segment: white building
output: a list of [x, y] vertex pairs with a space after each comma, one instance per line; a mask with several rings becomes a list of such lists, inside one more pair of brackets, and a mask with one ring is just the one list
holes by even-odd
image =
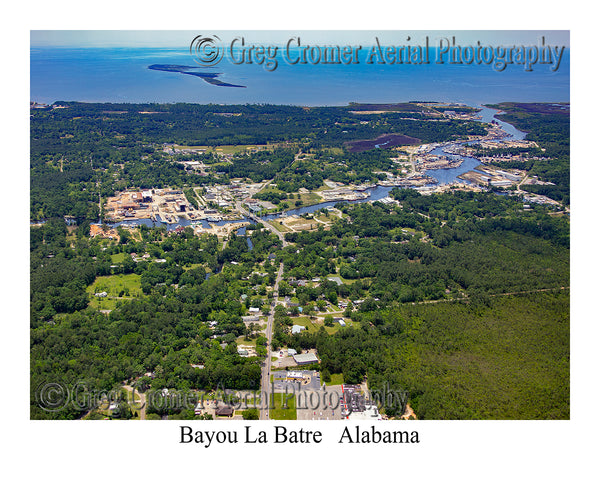
[[315, 353], [307, 353], [305, 354], [299, 354], [293, 355], [294, 360], [295, 360], [298, 365], [303, 365], [313, 363], [318, 363], [318, 359]]
[[382, 420], [382, 416], [380, 415], [376, 406], [374, 405], [367, 405], [364, 411], [357, 411], [351, 412], [348, 416], [348, 420]]

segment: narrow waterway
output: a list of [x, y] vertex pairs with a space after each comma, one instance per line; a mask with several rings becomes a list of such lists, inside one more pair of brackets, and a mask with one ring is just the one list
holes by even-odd
[[[453, 155], [445, 153], [442, 150], [450, 145], [446, 145], [435, 149], [431, 153], [437, 155], [447, 155], [454, 158], [458, 158], [463, 161], [461, 165], [455, 168], [431, 170], [426, 171], [427, 175], [437, 180], [440, 185], [456, 182], [469, 183], [468, 181], [458, 178], [458, 176], [471, 170], [481, 164], [476, 158], [460, 155]], [[313, 213], [323, 208], [332, 207], [338, 203], [362, 203], [372, 201], [380, 200], [388, 196], [389, 192], [396, 187], [386, 186], [377, 186], [366, 190], [370, 194], [369, 198], [352, 201], [333, 201], [321, 203], [315, 205], [289, 210], [287, 212], [267, 215], [260, 217], [266, 220], [272, 220], [283, 216], [300, 215], [308, 213]], [[502, 140], [520, 140], [524, 139], [526, 134], [518, 130], [511, 125], [494, 118], [498, 111], [481, 105], [470, 105], [474, 107], [483, 109], [478, 114], [478, 122], [489, 123], [494, 119], [508, 136], [503, 137]], [[468, 143], [474, 144], [479, 142], [474, 141], [469, 141], [452, 143], [458, 145]]]
[[[457, 177], [477, 167], [481, 162], [475, 158], [466, 156], [446, 153], [443, 150], [449, 146], [446, 145], [435, 149], [430, 152], [433, 155], [445, 155], [451, 158], [462, 160], [462, 164], [457, 167], [449, 169], [444, 169], [428, 170], [426, 174], [436, 179], [440, 185], [456, 182], [471, 183]], [[489, 123], [495, 120], [500, 126], [503, 131], [507, 134], [502, 140], [523, 140], [526, 134], [518, 130], [513, 126], [494, 117], [498, 110], [493, 109], [479, 105], [471, 105], [475, 107], [483, 109], [477, 114], [482, 118], [477, 119], [478, 122]], [[471, 144], [476, 144], [480, 142], [470, 142], [458, 142], [454, 145]]]

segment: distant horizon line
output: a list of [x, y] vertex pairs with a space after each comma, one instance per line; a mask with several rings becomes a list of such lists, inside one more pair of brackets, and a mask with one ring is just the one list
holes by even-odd
[[249, 105], [258, 106], [290, 106], [311, 108], [318, 107], [349, 107], [352, 105], [399, 105], [413, 103], [433, 103], [443, 105], [447, 105], [464, 106], [476, 108], [479, 106], [485, 107], [494, 103], [514, 103], [537, 104], [566, 104], [570, 105], [570, 101], [528, 101], [506, 100], [495, 102], [477, 103], [476, 105], [462, 101], [413, 100], [391, 102], [372, 101], [374, 102], [349, 102], [345, 105], [325, 104], [312, 105], [289, 103], [265, 103], [255, 102], [233, 103], [208, 103], [184, 101], [169, 102], [141, 101], [130, 102], [126, 101], [98, 101], [76, 100], [54, 100], [52, 103], [40, 102], [30, 99], [30, 104], [53, 106], [54, 104], [63, 102], [68, 103], [101, 104], [144, 105], [174, 105], [179, 104], [202, 105], [229, 106], [245, 106]]

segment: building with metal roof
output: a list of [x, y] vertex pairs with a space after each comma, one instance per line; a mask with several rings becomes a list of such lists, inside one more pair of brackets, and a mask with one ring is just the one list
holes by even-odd
[[298, 365], [304, 365], [313, 363], [317, 363], [320, 361], [319, 360], [315, 353], [307, 353], [303, 354], [299, 354], [293, 355], [294, 360], [295, 360]]

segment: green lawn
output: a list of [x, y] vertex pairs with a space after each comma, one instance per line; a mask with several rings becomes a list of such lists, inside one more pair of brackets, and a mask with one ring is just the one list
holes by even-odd
[[119, 252], [121, 253], [111, 255], [111, 260], [112, 264], [118, 264], [123, 262], [127, 254], [124, 252]]
[[324, 327], [327, 333], [331, 335], [336, 333], [336, 332], [342, 328], [348, 328], [346, 327], [341, 327], [338, 322], [335, 322], [334, 321], [333, 326], [326, 326]]
[[[335, 374], [331, 374], [331, 379], [329, 382], [325, 382], [329, 385], [340, 385], [344, 383], [343, 380], [343, 374], [341, 373], [333, 373]], [[324, 383], [321, 375], [321, 384], [323, 384]]]
[[[136, 297], [142, 295], [140, 279], [140, 275], [134, 274], [119, 274], [117, 275], [103, 276], [96, 278], [93, 284], [86, 289], [90, 297], [90, 305], [95, 308], [103, 310], [111, 310], [115, 308], [117, 301], [123, 299], [128, 300]], [[94, 293], [107, 292], [108, 297], [96, 297]]]
[[108, 298], [91, 297], [89, 305], [94, 308], [98, 310], [113, 310], [117, 307], [118, 303], [124, 300], [130, 300], [130, 297], [124, 297], [120, 299]]
[[243, 335], [235, 339], [237, 345], [244, 345], [256, 347], [256, 338], [252, 338], [248, 340], [246, 339], [244, 335]]
[[[334, 321], [333, 326], [325, 326], [325, 329], [327, 333], [331, 335], [335, 333], [341, 329], [351, 328], [352, 326], [352, 322], [351, 320], [347, 318], [343, 318], [346, 325], [347, 326], [343, 327], [336, 321]], [[341, 313], [339, 316], [342, 317]]]
[[297, 420], [296, 403], [295, 395], [289, 395], [282, 393], [275, 393], [270, 396], [271, 400], [270, 407], [273, 406], [275, 407], [270, 409], [269, 416], [270, 420]]
[[[324, 326], [323, 321], [323, 315], [319, 316], [320, 321], [316, 320], [312, 322], [309, 317], [303, 316], [295, 317], [291, 317], [294, 325], [298, 325], [305, 326], [307, 331], [311, 333], [315, 332], [319, 330], [322, 325], [328, 334], [332, 334], [343, 328], [352, 328], [352, 322], [350, 319], [344, 318], [345, 324], [346, 322], [346, 327], [343, 327], [335, 320], [332, 326]], [[335, 317], [342, 317], [342, 313], [336, 312]]]
[[[303, 204], [302, 206], [308, 206], [320, 203], [323, 201], [321, 196], [313, 192], [308, 192], [310, 193], [304, 193], [300, 194], [301, 196], [300, 200], [302, 200]], [[296, 207], [295, 206], [295, 202], [298, 198], [294, 198], [291, 202], [292, 207], [290, 208], [298, 208]]]
[[315, 323], [314, 323], [307, 317], [302, 317], [298, 316], [300, 317], [291, 317], [294, 325], [298, 325], [306, 327], [306, 330], [310, 333], [317, 331], [320, 327]]
[[316, 220], [327, 223], [331, 223], [339, 218], [338, 216], [331, 213], [329, 213], [329, 215], [322, 214], [315, 217]]
[[280, 222], [276, 220], [269, 223], [281, 232], [285, 233], [286, 232], [290, 232], [291, 230], [287, 227], [280, 223]]
[[[184, 271], [187, 271], [193, 269], [200, 268], [204, 266], [204, 264], [191, 264], [188, 266], [183, 265], [182, 267]], [[207, 273], [210, 272], [210, 269], [206, 267], [205, 268], [205, 269]]]
[[220, 145], [215, 147], [213, 146], [189, 146], [177, 145], [178, 148], [198, 150], [202, 149], [208, 152], [217, 153], [227, 154], [244, 153], [252, 149], [258, 149], [260, 150], [271, 149], [274, 147], [270, 145]]

